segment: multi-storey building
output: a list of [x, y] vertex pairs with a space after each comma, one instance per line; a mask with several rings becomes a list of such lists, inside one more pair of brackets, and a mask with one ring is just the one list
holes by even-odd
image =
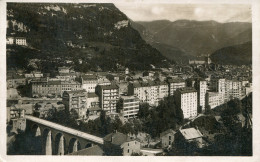
[[139, 109], [140, 100], [135, 96], [121, 96], [121, 97], [123, 101], [123, 114], [124, 118], [128, 118], [127, 119], [131, 118], [135, 118], [137, 116]]
[[149, 81], [147, 82], [138, 82], [130, 83], [128, 86], [128, 95], [136, 95], [139, 99], [142, 102], [146, 102], [150, 105], [154, 106], [158, 106], [159, 101], [168, 96], [168, 85], [166, 82], [156, 81]]
[[100, 108], [105, 111], [110, 112], [116, 112], [116, 104], [119, 99], [119, 88], [118, 86], [113, 84], [114, 85], [98, 85], [96, 89], [96, 92], [99, 97]]
[[195, 85], [194, 86], [198, 93], [197, 95], [198, 99], [197, 102], [198, 100], [198, 107], [201, 106], [203, 112], [205, 109], [205, 98], [207, 87], [207, 82], [204, 80], [198, 79], [195, 81]]
[[206, 106], [207, 106], [209, 105], [211, 109], [213, 109], [218, 106], [222, 104], [224, 104], [224, 98], [222, 94], [218, 92], [208, 92], [207, 91], [205, 100], [206, 102]]
[[222, 94], [226, 103], [228, 101], [232, 98], [240, 98], [242, 95], [242, 82], [235, 80], [219, 79], [217, 83], [217, 86], [218, 92]]
[[94, 93], [88, 93], [87, 98], [87, 106], [85, 107], [90, 108], [99, 107], [99, 97]]
[[77, 113], [80, 119], [84, 118], [86, 117], [87, 109], [86, 105], [87, 103], [87, 92], [84, 90], [78, 90], [74, 91], [65, 91], [63, 94], [62, 100], [64, 105], [67, 112], [71, 112], [71, 110], [75, 110]]
[[80, 83], [76, 81], [62, 81], [61, 84], [61, 94], [65, 93], [63, 92], [66, 91], [72, 91], [81, 90], [82, 88]]
[[96, 75], [82, 75], [80, 79], [82, 84], [82, 88], [86, 90], [86, 91], [90, 93], [94, 93], [95, 91], [95, 89], [98, 83], [98, 80]]
[[39, 78], [41, 79], [36, 79], [31, 81], [30, 83], [31, 87], [31, 96], [33, 97], [46, 96], [50, 95], [54, 96], [58, 96], [61, 97], [61, 81], [48, 81], [48, 79], [46, 78]]
[[183, 112], [184, 118], [189, 118], [197, 116], [197, 92], [194, 88], [190, 87], [183, 87], [185, 88], [180, 88], [175, 91], [174, 96], [175, 97], [176, 105], [181, 108]]
[[174, 92], [179, 88], [185, 87], [186, 85], [184, 80], [180, 78], [171, 78], [167, 79], [167, 80], [169, 88], [169, 94], [170, 96], [174, 95]]
[[27, 46], [26, 38], [22, 37], [16, 37], [15, 39], [15, 43], [16, 45]]

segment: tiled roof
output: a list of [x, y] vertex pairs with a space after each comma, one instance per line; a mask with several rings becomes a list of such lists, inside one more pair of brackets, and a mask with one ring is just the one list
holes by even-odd
[[97, 76], [95, 75], [82, 75], [83, 80], [97, 80]]
[[88, 98], [93, 98], [98, 97], [95, 93], [88, 93]]
[[131, 141], [130, 137], [122, 133], [118, 132], [116, 133], [111, 133], [104, 137], [104, 141], [110, 142], [115, 145], [120, 145], [126, 142], [127, 142]]
[[196, 89], [195, 89], [192, 87], [182, 87], [184, 88], [180, 88], [176, 90], [181, 92], [179, 93], [188, 93], [197, 92]]
[[181, 78], [171, 78], [167, 80], [169, 83], [175, 83], [186, 82]]
[[101, 89], [107, 90], [112, 89], [118, 89], [119, 88], [116, 84], [113, 84], [109, 85], [99, 85]]
[[203, 136], [200, 131], [194, 128], [189, 128], [185, 129], [180, 129], [180, 133], [184, 136], [185, 139], [190, 140], [188, 139], [193, 139], [198, 138]]
[[76, 152], [71, 153], [68, 155], [81, 155], [96, 156], [102, 156], [104, 153], [102, 149], [97, 145], [84, 149], [80, 150]]
[[173, 134], [177, 133], [171, 129], [169, 129], [165, 131], [161, 133], [160, 132], [160, 137], [164, 136], [170, 133]]

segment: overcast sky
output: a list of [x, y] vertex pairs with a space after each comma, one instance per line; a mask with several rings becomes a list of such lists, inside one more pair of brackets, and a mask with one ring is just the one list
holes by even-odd
[[126, 14], [129, 18], [135, 21], [147, 21], [167, 19], [167, 20], [174, 21], [180, 19], [196, 20], [200, 21], [209, 20], [214, 20], [220, 22], [233, 22], [237, 21], [242, 22], [252, 22], [251, 15], [251, 6], [247, 4], [170, 4], [172, 3], [167, 4], [157, 3], [159, 4], [151, 3], [115, 3], [116, 7]]

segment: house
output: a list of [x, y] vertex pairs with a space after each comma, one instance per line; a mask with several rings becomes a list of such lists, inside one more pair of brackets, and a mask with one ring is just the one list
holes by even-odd
[[176, 147], [185, 149], [188, 148], [189, 145], [191, 145], [191, 143], [196, 143], [196, 144], [198, 148], [202, 148], [203, 147], [203, 143], [202, 138], [203, 136], [199, 130], [194, 128], [189, 128], [185, 129], [181, 129], [176, 133], [175, 134], [174, 139], [174, 143]]
[[171, 129], [169, 129], [165, 131], [161, 133], [160, 132], [160, 137], [162, 145], [162, 148], [166, 148], [171, 147], [173, 142], [174, 142], [174, 136], [176, 132]]
[[104, 149], [105, 155], [119, 156], [123, 155], [124, 156], [129, 156], [133, 153], [140, 153], [140, 142], [137, 141], [132, 139], [128, 136], [122, 133], [118, 132], [114, 133], [111, 133], [104, 137]]

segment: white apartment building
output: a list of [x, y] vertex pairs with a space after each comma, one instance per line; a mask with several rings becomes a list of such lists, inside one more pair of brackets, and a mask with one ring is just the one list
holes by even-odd
[[201, 106], [202, 107], [202, 111], [206, 110], [205, 109], [205, 101], [207, 86], [207, 82], [204, 80], [196, 80], [195, 83], [195, 89], [196, 89], [198, 93], [197, 98], [198, 96], [198, 106]]
[[167, 81], [169, 85], [168, 84], [169, 88], [169, 94], [170, 96], [174, 95], [174, 92], [179, 88], [185, 87], [186, 85], [184, 80], [180, 78], [171, 78], [173, 79], [168, 79]]
[[212, 108], [210, 109], [213, 109], [218, 106], [222, 104], [224, 104], [224, 98], [222, 94], [218, 92], [207, 92], [206, 95], [206, 100], [205, 98], [206, 104], [207, 107], [208, 105]]
[[181, 108], [183, 112], [184, 118], [189, 118], [197, 116], [197, 92], [194, 88], [190, 87], [183, 87], [185, 88], [180, 88], [175, 91], [174, 96], [176, 103], [177, 106]]
[[221, 93], [224, 97], [225, 102], [226, 102], [233, 98], [240, 98], [242, 95], [242, 82], [240, 81], [235, 80], [219, 79], [217, 83], [217, 88], [219, 93]]
[[147, 102], [149, 105], [154, 106], [158, 106], [160, 100], [164, 99], [163, 98], [168, 96], [168, 86], [166, 82], [159, 82], [149, 81], [147, 82], [138, 82], [130, 83], [128, 86], [128, 95], [136, 95], [142, 103], [143, 102]]
[[100, 108], [105, 111], [110, 112], [116, 112], [116, 104], [119, 99], [119, 87], [116, 85], [98, 85], [97, 88], [97, 92], [96, 90], [98, 97], [99, 95], [99, 100]]
[[121, 96], [121, 97], [123, 100], [123, 114], [124, 118], [128, 118], [127, 119], [131, 118], [135, 118], [137, 116], [139, 109], [140, 100], [135, 96]]

